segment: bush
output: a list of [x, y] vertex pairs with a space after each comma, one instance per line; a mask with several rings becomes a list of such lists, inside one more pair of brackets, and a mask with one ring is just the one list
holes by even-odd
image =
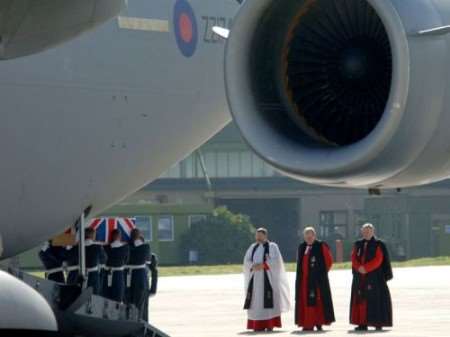
[[222, 207], [217, 209], [203, 221], [194, 224], [186, 234], [181, 238], [181, 248], [184, 260], [188, 262], [189, 251], [198, 251], [198, 264], [220, 264], [241, 263], [244, 255], [249, 246], [254, 240], [255, 227], [250, 223], [249, 217], [239, 214], [234, 214], [226, 208]]

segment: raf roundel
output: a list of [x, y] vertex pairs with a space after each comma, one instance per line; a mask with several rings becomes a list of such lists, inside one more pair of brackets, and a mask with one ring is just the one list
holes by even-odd
[[196, 19], [195, 14], [191, 6], [187, 0], [177, 0], [174, 7], [174, 18], [173, 22], [175, 35], [177, 44], [181, 52], [185, 57], [189, 57], [193, 56], [196, 50], [198, 41], [198, 28]]

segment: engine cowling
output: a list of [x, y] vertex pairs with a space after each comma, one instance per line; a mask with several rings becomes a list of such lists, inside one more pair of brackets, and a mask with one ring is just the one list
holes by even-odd
[[117, 15], [123, 8], [125, 0], [39, 0], [5, 0], [0, 3], [0, 59], [11, 59], [36, 53], [44, 50], [71, 39]]
[[246, 0], [236, 18], [226, 48], [225, 79], [229, 104], [233, 117], [247, 143], [264, 159], [285, 174], [308, 182], [332, 186], [389, 188], [425, 184], [446, 178], [450, 171], [450, 114], [449, 81], [450, 39], [446, 25], [450, 23], [450, 2], [422, 0], [409, 1], [399, 0]]

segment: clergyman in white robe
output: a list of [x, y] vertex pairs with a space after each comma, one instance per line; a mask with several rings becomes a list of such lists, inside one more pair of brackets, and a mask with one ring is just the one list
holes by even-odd
[[[246, 253], [244, 260], [245, 291], [246, 297], [246, 305], [248, 312], [248, 320], [247, 329], [258, 331], [271, 330], [276, 327], [281, 327], [281, 313], [290, 311], [290, 302], [289, 287], [283, 259], [277, 244], [272, 242], [267, 241], [264, 243], [255, 243], [250, 246]], [[254, 265], [263, 265], [263, 269], [255, 271]], [[265, 272], [271, 287], [265, 286]], [[273, 295], [273, 300], [268, 299], [271, 295], [266, 293], [268, 287]], [[267, 249], [269, 254], [265, 256]], [[249, 301], [249, 295], [251, 295], [251, 299]], [[251, 284], [253, 278], [253, 287]], [[270, 302], [269, 306], [266, 302]]]

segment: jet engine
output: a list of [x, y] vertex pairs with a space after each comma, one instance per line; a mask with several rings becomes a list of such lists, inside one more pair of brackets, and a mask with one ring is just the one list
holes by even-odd
[[67, 41], [117, 15], [124, 6], [124, 0], [25, 0], [2, 0], [0, 4], [0, 59], [8, 59], [37, 53], [60, 43]]
[[430, 183], [448, 177], [450, 170], [450, 66], [450, 2], [433, 0], [245, 0], [235, 20], [226, 47], [225, 80], [229, 105], [234, 119], [246, 141], [256, 153], [280, 171], [295, 178], [309, 182], [331, 186], [380, 188], [401, 187]]

